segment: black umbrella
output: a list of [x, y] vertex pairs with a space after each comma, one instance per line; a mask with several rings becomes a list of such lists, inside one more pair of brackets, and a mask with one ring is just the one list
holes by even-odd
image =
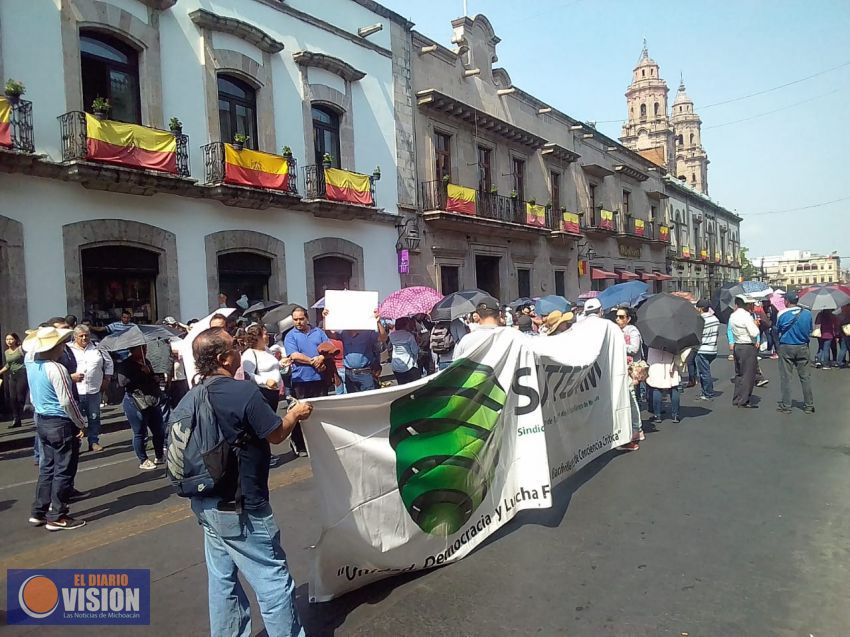
[[702, 340], [704, 319], [691, 303], [685, 299], [665, 292], [648, 298], [637, 310], [637, 326], [641, 333], [643, 341], [647, 346], [676, 354], [687, 348], [699, 345]]
[[478, 304], [484, 300], [492, 298], [490, 294], [478, 289], [466, 290], [450, 294], [434, 305], [430, 313], [431, 320], [436, 321], [450, 321], [470, 313], [474, 312]]
[[243, 316], [255, 312], [268, 312], [285, 304], [283, 301], [258, 301], [243, 311]]
[[125, 350], [140, 345], [145, 345], [152, 341], [161, 340], [168, 340], [176, 338], [179, 335], [174, 331], [166, 327], [157, 325], [135, 325], [122, 332], [108, 335], [99, 342], [99, 347], [107, 351], [116, 351]]
[[534, 302], [531, 298], [527, 297], [520, 297], [509, 304], [510, 308], [515, 311], [520, 307], [529, 306], [533, 306]]
[[262, 317], [262, 322], [267, 325], [274, 325], [276, 328], [272, 331], [276, 331], [278, 322], [291, 316], [293, 310], [299, 307], [306, 307], [299, 304], [287, 303], [288, 304], [283, 304], [265, 313]]
[[837, 287], [831, 286], [826, 286], [808, 292], [799, 299], [799, 305], [806, 307], [815, 312], [822, 310], [835, 310], [842, 307], [850, 302], [850, 296]]
[[728, 322], [729, 317], [734, 309], [734, 297], [737, 293], [733, 294], [730, 290], [739, 284], [733, 283], [725, 283], [712, 295], [711, 304], [719, 320], [724, 324]]

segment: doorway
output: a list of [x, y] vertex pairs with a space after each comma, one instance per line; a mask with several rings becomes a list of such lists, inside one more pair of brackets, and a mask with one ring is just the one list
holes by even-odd
[[334, 290], [345, 290], [350, 288], [350, 284], [352, 277], [352, 262], [344, 258], [333, 256], [314, 258], [314, 277], [315, 285], [314, 294], [317, 301], [325, 296], [325, 291], [329, 289]]
[[81, 249], [84, 314], [89, 315], [98, 323], [104, 324], [119, 320], [122, 312], [126, 309], [132, 314], [133, 322], [148, 323], [157, 321], [156, 281], [159, 274], [159, 253], [142, 248], [125, 246], [100, 246]]
[[485, 255], [475, 255], [476, 281], [476, 286], [499, 300], [501, 289], [499, 272], [501, 257]]
[[231, 307], [244, 293], [249, 304], [259, 301], [269, 301], [269, 282], [271, 275], [271, 258], [252, 252], [230, 252], [218, 255], [219, 291], [225, 294]]

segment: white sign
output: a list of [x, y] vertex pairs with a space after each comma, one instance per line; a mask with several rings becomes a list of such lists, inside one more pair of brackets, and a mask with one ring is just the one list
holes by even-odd
[[349, 291], [325, 290], [325, 309], [329, 312], [325, 319], [325, 329], [332, 331], [350, 330], [377, 331], [375, 312], [378, 306], [379, 296], [377, 291]]
[[587, 321], [555, 337], [530, 337], [513, 330], [496, 330], [466, 355], [438, 374], [404, 386], [313, 400], [315, 408], [304, 431], [310, 452], [322, 528], [313, 556], [309, 586], [311, 602], [325, 601], [394, 574], [439, 566], [462, 558], [523, 509], [551, 507], [553, 486], [592, 460], [631, 439], [631, 417], [623, 333], [609, 321]]

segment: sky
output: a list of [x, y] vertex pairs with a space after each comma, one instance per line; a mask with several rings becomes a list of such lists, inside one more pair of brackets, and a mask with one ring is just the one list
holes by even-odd
[[[622, 119], [626, 117], [625, 91], [641, 52], [643, 37], [669, 88], [669, 105], [674, 99], [682, 72], [688, 94], [702, 120], [702, 140], [710, 161], [708, 172], [709, 194], [718, 203], [742, 216], [741, 237], [751, 256], [775, 255], [787, 250], [806, 250], [827, 254], [837, 251], [850, 264], [850, 38], [850, 0], [785, 1], [769, 0], [468, 0], [468, 15], [485, 14], [501, 39], [496, 66], [505, 67], [515, 85], [581, 121], [595, 120], [603, 133], [619, 139]], [[463, 14], [463, 0], [378, 0], [416, 24], [414, 29], [451, 48], [451, 20]]]

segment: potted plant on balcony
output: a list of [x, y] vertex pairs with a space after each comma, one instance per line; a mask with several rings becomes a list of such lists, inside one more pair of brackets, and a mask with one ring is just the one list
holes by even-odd
[[323, 156], [322, 161], [323, 168], [328, 169], [332, 167], [333, 161], [333, 157], [329, 153], [325, 153]]
[[287, 160], [291, 160], [293, 155], [292, 152], [291, 148], [288, 146], [284, 146], [282, 149], [282, 157]]
[[[563, 206], [559, 209], [563, 216], [563, 214], [568, 212], [567, 208], [564, 206]], [[580, 212], [576, 214], [582, 215], [584, 213], [580, 211]]]
[[496, 185], [491, 185], [489, 191], [490, 194], [493, 195], [497, 195], [498, 193], [498, 189]]
[[183, 123], [176, 117], [171, 117], [169, 123], [169, 128], [171, 132], [175, 135], [182, 135], [182, 129]]
[[379, 181], [381, 177], [381, 171], [380, 166], [376, 166], [376, 167], [372, 174], [372, 180], [375, 181]]
[[510, 194], [510, 198], [515, 200], [518, 198], [518, 194], [516, 190], [512, 190]]
[[446, 186], [449, 184], [450, 180], [450, 176], [448, 175], [443, 175], [441, 180], [444, 186]]
[[536, 199], [532, 198], [528, 200], [527, 199], [527, 203], [533, 206], [537, 205], [536, 204]]
[[239, 151], [243, 150], [245, 144], [248, 140], [250, 136], [240, 133], [234, 134], [233, 146], [235, 150]]
[[24, 84], [11, 78], [6, 80], [4, 93], [12, 105], [17, 105], [20, 100], [20, 98], [26, 91]]
[[108, 99], [97, 96], [92, 103], [91, 107], [94, 115], [98, 120], [102, 121], [106, 119], [111, 107]]

